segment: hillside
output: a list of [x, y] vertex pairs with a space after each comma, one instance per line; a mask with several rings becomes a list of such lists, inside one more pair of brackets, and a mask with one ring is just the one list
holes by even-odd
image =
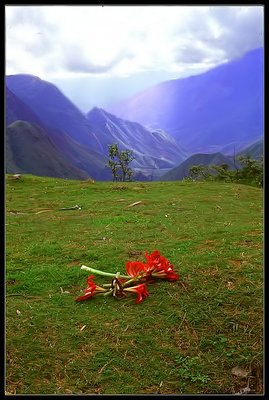
[[112, 143], [117, 143], [120, 149], [132, 149], [135, 159], [131, 165], [134, 170], [139, 171], [145, 176], [151, 176], [154, 170], [158, 169], [162, 170], [174, 167], [178, 162], [182, 161], [187, 157], [186, 153], [182, 151], [173, 138], [161, 130], [151, 130], [147, 129], [140, 124], [121, 119], [99, 108], [94, 108], [87, 114], [87, 118], [98, 136], [102, 139], [102, 143], [104, 152], [108, 150], [108, 145]]
[[24, 74], [20, 74], [16, 75], [10, 75], [6, 77], [6, 83], [8, 88], [20, 99], [31, 108], [45, 125], [51, 128], [57, 129], [69, 135], [75, 140], [82, 144], [87, 146], [96, 151], [101, 151], [101, 145], [98, 138], [91, 129], [87, 120], [81, 111], [54, 85], [35, 76]]
[[64, 157], [58, 150], [41, 127], [38, 126], [25, 121], [19, 121], [19, 120], [9, 125], [6, 129], [6, 173], [18, 173], [35, 174], [41, 176], [58, 177], [62, 178], [81, 179], [86, 179], [90, 176], [86, 172], [75, 167], [69, 162], [68, 158]]
[[[216, 165], [227, 164], [231, 170], [235, 168], [233, 157], [225, 156], [220, 153], [213, 153], [211, 154], [195, 154], [188, 158], [179, 165], [169, 171], [163, 175], [160, 179], [165, 181], [170, 180], [181, 180], [189, 175], [189, 169], [194, 165], [208, 165], [212, 164]], [[236, 166], [239, 167], [238, 163]]]
[[262, 137], [263, 131], [263, 49], [259, 48], [245, 54], [242, 58], [228, 62], [199, 75], [167, 81], [146, 90], [128, 99], [111, 106], [108, 111], [122, 118], [138, 122], [148, 127], [163, 129], [174, 137], [179, 144], [190, 154], [216, 152], [221, 152], [232, 155], [234, 147], [238, 151]]
[[[180, 148], [172, 137], [162, 130], [148, 130], [140, 124], [120, 119], [98, 108], [93, 109], [85, 116], [53, 85], [36, 77], [29, 75], [7, 76], [7, 123], [13, 122], [18, 119], [37, 123], [47, 134], [49, 138], [57, 147], [59, 152], [63, 154], [76, 167], [84, 170], [94, 178], [104, 180], [111, 179], [111, 175], [105, 166], [108, 152], [108, 144], [118, 143], [121, 148], [133, 149], [135, 156], [133, 167], [139, 179], [148, 179], [154, 175], [159, 175], [187, 157], [186, 153]], [[162, 172], [156, 172], [159, 168]]]
[[236, 155], [238, 156], [242, 155], [245, 156], [249, 155], [251, 158], [256, 159], [260, 159], [261, 156], [263, 156], [264, 148], [264, 142], [263, 140], [259, 140], [250, 145], [245, 148], [244, 148]]
[[10, 90], [6, 86], [6, 126], [7, 126], [14, 122], [18, 120], [25, 121], [36, 124], [43, 128], [44, 128], [44, 126], [42, 122], [35, 112], [20, 99]]
[[[34, 111], [16, 96], [13, 92], [6, 88], [6, 119], [7, 129], [12, 122], [21, 121], [28, 122], [37, 129], [27, 129], [27, 141], [31, 140], [32, 144], [30, 153], [27, 144], [22, 142], [25, 134], [25, 124], [16, 124], [16, 129], [17, 135], [20, 135], [21, 146], [13, 146], [9, 152], [6, 161], [6, 171], [20, 170], [16, 163], [17, 158], [21, 159], [22, 157], [27, 160], [28, 165], [27, 170], [30, 169], [33, 174], [39, 175], [39, 171], [43, 169], [39, 164], [44, 161], [44, 157], [39, 158], [34, 155], [35, 150], [41, 155], [42, 149], [35, 139], [36, 130], [42, 133], [43, 140], [47, 136], [47, 142], [54, 146], [53, 155], [58, 154], [59, 159], [65, 159], [69, 166], [66, 170], [66, 177], [69, 177], [69, 170], [71, 180], [74, 176], [72, 169], [84, 171], [82, 175], [88, 175], [97, 180], [109, 180], [111, 177], [110, 171], [104, 167], [107, 160], [105, 156], [84, 145], [78, 143], [67, 134], [57, 129], [49, 127], [38, 117]], [[56, 168], [53, 176], [58, 176], [58, 171], [61, 177], [62, 173]], [[47, 161], [50, 165], [50, 156]], [[32, 133], [33, 137], [30, 139]]]

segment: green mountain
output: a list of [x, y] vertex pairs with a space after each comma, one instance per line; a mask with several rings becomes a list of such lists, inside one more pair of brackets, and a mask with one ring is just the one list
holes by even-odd
[[56, 177], [74, 179], [86, 179], [90, 177], [86, 172], [72, 165], [67, 158], [60, 152], [41, 127], [33, 123], [18, 120], [9, 125], [6, 129], [6, 173], [27, 173], [41, 176]]
[[[35, 112], [11, 91], [6, 87], [6, 125], [8, 126], [17, 121], [24, 121], [29, 123], [43, 133], [56, 148], [57, 153], [69, 163], [67, 164], [73, 166], [67, 169], [71, 171], [75, 168], [75, 170], [82, 170], [88, 176], [97, 180], [107, 180], [111, 179], [111, 173], [105, 166], [107, 159], [104, 155], [86, 146], [79, 143], [69, 135], [56, 128], [50, 127], [42, 122]], [[37, 175], [40, 168], [39, 162], [40, 158], [36, 157], [29, 157], [29, 149], [24, 144], [21, 149], [17, 146], [13, 147], [13, 151], [9, 151], [9, 155], [6, 160], [7, 171], [20, 170], [16, 162], [18, 151], [20, 158], [28, 158], [28, 169], [30, 168], [33, 174]], [[25, 124], [16, 125], [17, 135], [19, 135], [19, 128], [25, 129]], [[30, 140], [29, 135], [31, 131], [35, 133], [35, 129], [28, 130], [28, 141]], [[22, 136], [21, 141], [25, 134], [21, 132]], [[34, 153], [35, 149], [33, 145], [32, 149]], [[70, 178], [73, 177], [72, 171]]]
[[57, 148], [64, 156], [68, 158], [69, 162], [74, 166], [86, 172], [92, 178], [96, 180], [111, 180], [111, 173], [110, 169], [105, 166], [108, 160], [106, 156], [86, 146], [79, 143], [67, 134], [60, 131], [56, 129], [49, 129], [50, 138]]
[[[165, 181], [180, 180], [188, 176], [190, 168], [195, 165], [209, 165], [213, 164], [216, 165], [227, 164], [230, 169], [235, 169], [234, 161], [232, 156], [225, 156], [221, 153], [217, 152], [218, 153], [206, 154], [195, 154], [188, 158], [179, 165], [163, 175], [160, 179]], [[238, 163], [236, 166], [238, 167]]]

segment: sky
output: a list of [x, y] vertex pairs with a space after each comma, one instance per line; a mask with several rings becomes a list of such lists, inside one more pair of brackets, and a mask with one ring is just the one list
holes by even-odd
[[263, 45], [264, 8], [260, 5], [226, 6], [212, 5], [204, 6], [156, 5], [140, 6], [120, 5], [116, 6], [102, 5], [75, 6], [37, 5], [32, 6], [22, 5], [5, 5], [6, 75], [24, 73], [31, 74], [55, 84], [86, 113], [93, 106], [105, 106], [162, 81], [198, 74], [230, 60], [241, 56], [248, 51]]

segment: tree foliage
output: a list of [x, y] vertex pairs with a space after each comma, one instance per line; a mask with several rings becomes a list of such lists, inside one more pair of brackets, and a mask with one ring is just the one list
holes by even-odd
[[260, 160], [256, 160], [252, 159], [249, 155], [245, 156], [242, 156], [238, 157], [239, 162], [240, 162], [243, 167], [239, 170], [238, 171], [238, 179], [243, 183], [247, 182], [246, 183], [250, 182], [260, 187], [263, 187], [263, 157], [260, 157]]
[[111, 170], [113, 178], [113, 181], [130, 181], [133, 174], [133, 173], [129, 165], [134, 158], [132, 150], [124, 150], [120, 151], [117, 144], [112, 144], [108, 146], [109, 160], [107, 164], [107, 165]]
[[253, 185], [260, 187], [263, 187], [263, 157], [260, 158], [260, 160], [254, 160], [248, 155], [245, 156], [239, 156], [237, 159], [241, 165], [241, 167], [234, 170], [231, 170], [227, 164], [217, 165], [193, 165], [189, 170], [188, 179], [195, 180], [211, 180], [233, 182], [248, 184]]

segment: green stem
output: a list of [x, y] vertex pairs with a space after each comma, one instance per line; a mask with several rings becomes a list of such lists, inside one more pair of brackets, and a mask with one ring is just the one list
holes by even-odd
[[123, 285], [120, 286], [125, 287], [129, 285], [129, 284], [135, 281], [137, 281], [137, 278], [134, 278], [130, 279], [127, 281], [121, 284]]
[[[86, 270], [94, 274], [100, 275], [102, 276], [115, 277], [116, 275], [116, 273], [114, 274], [106, 272], [101, 271], [96, 269], [91, 268], [84, 265], [82, 265], [81, 268], [82, 270]], [[122, 275], [118, 275], [118, 277], [127, 279], [130, 277], [128, 276]]]

